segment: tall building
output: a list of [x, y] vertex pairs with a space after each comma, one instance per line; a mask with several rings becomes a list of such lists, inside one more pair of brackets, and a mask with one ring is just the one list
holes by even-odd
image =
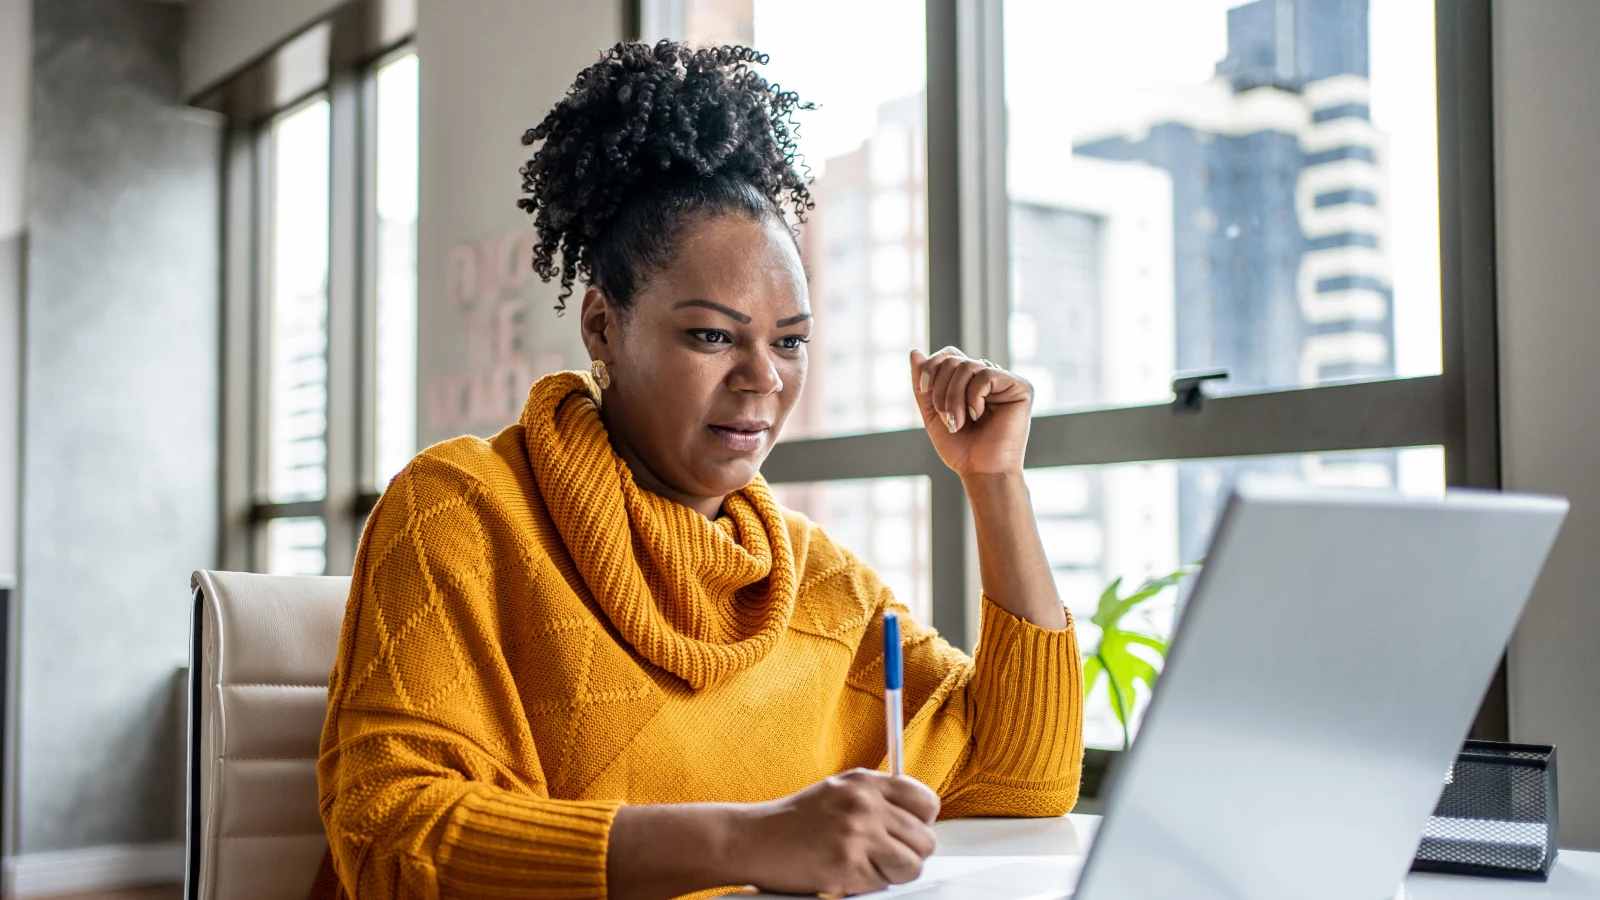
[[1280, 388], [1354, 377], [1392, 376], [1392, 293], [1386, 249], [1384, 137], [1370, 122], [1367, 68], [1366, 0], [1258, 0], [1229, 11], [1229, 52], [1204, 92], [1228, 92], [1227, 101], [1185, 104], [1191, 114], [1152, 121], [1140, 131], [1077, 144], [1077, 155], [1146, 162], [1172, 175], [1178, 368], [1229, 367], [1229, 390]]
[[[1171, 174], [1177, 370], [1226, 367], [1230, 376], [1221, 391], [1249, 391], [1393, 376], [1393, 295], [1387, 244], [1386, 139], [1370, 120], [1367, 0], [1256, 0], [1228, 11], [1228, 53], [1216, 66], [1216, 78], [1117, 133], [1077, 143], [1074, 154], [1154, 165]], [[1238, 466], [1219, 465], [1207, 472], [1188, 473], [1180, 484], [1181, 551], [1186, 558], [1202, 553], [1212, 514]], [[1376, 454], [1320, 470], [1326, 480], [1382, 480], [1392, 469], [1392, 455]]]

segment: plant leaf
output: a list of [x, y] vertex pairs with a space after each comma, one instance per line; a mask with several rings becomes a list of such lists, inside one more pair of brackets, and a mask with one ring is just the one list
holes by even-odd
[[1099, 598], [1096, 611], [1090, 619], [1093, 623], [1103, 628], [1108, 624], [1115, 623], [1118, 616], [1115, 611], [1119, 602], [1118, 592], [1123, 579], [1119, 577], [1111, 582]]
[[1119, 632], [1103, 640], [1098, 656], [1112, 677], [1123, 684], [1128, 691], [1133, 691], [1135, 682], [1142, 681], [1152, 690], [1160, 673], [1155, 665], [1130, 651], [1129, 646], [1135, 636], [1125, 632]]
[[1184, 577], [1198, 570], [1198, 565], [1190, 565], [1161, 577], [1146, 580], [1134, 593], [1125, 598], [1117, 598], [1115, 593], [1123, 580], [1116, 578], [1102, 595], [1093, 622], [1099, 626], [1115, 625], [1136, 606], [1155, 596], [1168, 587], [1176, 586]]
[[1123, 730], [1124, 748], [1129, 745], [1131, 738], [1130, 725], [1137, 700], [1137, 684], [1142, 681], [1151, 692], [1161, 672], [1156, 664], [1131, 651], [1137, 645], [1152, 651], [1163, 663], [1170, 644], [1163, 637], [1126, 627], [1124, 620], [1135, 608], [1199, 569], [1199, 563], [1183, 567], [1165, 576], [1148, 580], [1126, 598], [1119, 595], [1123, 579], [1115, 579], [1102, 593], [1091, 621], [1102, 630], [1097, 649], [1085, 658], [1083, 671], [1084, 695], [1086, 699], [1103, 674], [1107, 681], [1112, 710]]
[[1142, 633], [1132, 632], [1123, 632], [1123, 636], [1129, 643], [1136, 643], [1148, 647], [1153, 650], [1164, 659], [1169, 646], [1168, 642], [1158, 637]]
[[1090, 656], [1085, 659], [1083, 671], [1084, 697], [1086, 701], [1105, 669], [1097, 656]]

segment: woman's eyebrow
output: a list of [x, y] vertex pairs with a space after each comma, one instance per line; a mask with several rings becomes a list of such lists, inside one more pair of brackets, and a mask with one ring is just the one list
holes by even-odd
[[803, 313], [798, 315], [778, 320], [775, 324], [779, 328], [787, 327], [812, 318], [812, 314], [808, 313]]
[[720, 312], [732, 318], [742, 324], [751, 324], [752, 318], [731, 308], [705, 299], [687, 299], [678, 302], [674, 305], [674, 309], [689, 307], [701, 307]]

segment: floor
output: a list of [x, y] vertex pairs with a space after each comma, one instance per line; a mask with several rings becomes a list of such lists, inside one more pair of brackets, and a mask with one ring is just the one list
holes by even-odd
[[93, 893], [61, 895], [51, 900], [182, 900], [182, 884], [171, 884]]

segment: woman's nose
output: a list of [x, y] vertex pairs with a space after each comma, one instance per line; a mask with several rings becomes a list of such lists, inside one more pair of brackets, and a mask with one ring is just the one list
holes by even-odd
[[744, 355], [728, 377], [728, 385], [730, 389], [765, 394], [777, 393], [783, 389], [783, 380], [770, 353], [762, 347]]

